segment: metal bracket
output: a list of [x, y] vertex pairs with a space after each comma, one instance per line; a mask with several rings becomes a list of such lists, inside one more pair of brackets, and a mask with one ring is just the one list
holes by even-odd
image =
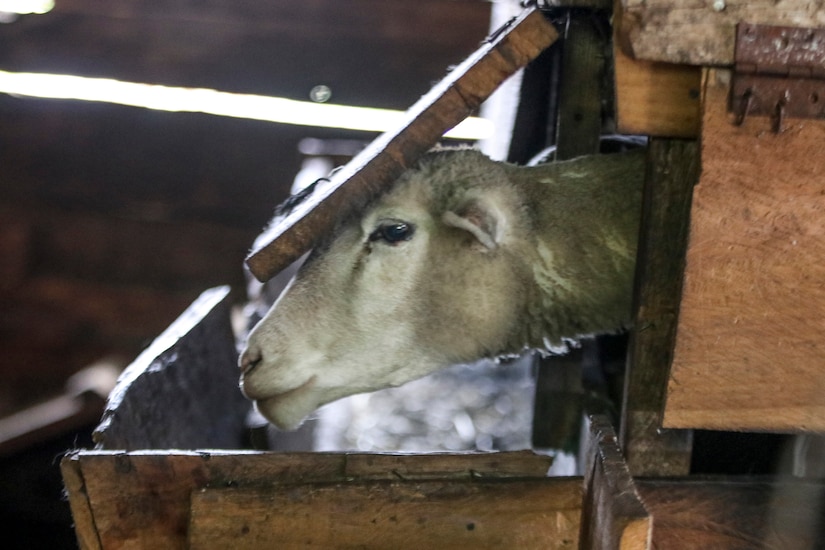
[[736, 32], [735, 71], [731, 93], [730, 108], [735, 114], [734, 124], [740, 125], [748, 115], [770, 115], [774, 132], [781, 132], [785, 118], [825, 118], [825, 29], [772, 26], [738, 23]]

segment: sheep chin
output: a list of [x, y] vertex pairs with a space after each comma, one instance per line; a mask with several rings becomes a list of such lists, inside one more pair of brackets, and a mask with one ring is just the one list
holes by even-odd
[[299, 428], [305, 419], [321, 405], [314, 390], [317, 377], [313, 375], [307, 382], [292, 390], [269, 397], [256, 399], [255, 406], [259, 413], [280, 430], [291, 431]]

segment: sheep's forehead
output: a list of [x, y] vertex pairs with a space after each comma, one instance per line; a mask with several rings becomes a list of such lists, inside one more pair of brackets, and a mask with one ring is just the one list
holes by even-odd
[[498, 165], [477, 151], [470, 150], [432, 152], [422, 159], [417, 166], [409, 170], [402, 175], [388, 193], [384, 195], [383, 201], [388, 204], [429, 204], [437, 209], [448, 203], [458, 195], [462, 195], [471, 189], [487, 186], [501, 178], [501, 170]]

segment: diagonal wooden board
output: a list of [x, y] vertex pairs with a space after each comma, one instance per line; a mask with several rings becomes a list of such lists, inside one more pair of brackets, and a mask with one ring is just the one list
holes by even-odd
[[486, 98], [506, 79], [534, 58], [557, 39], [558, 35], [554, 27], [537, 8], [528, 8], [492, 36], [473, 54], [453, 70], [408, 110], [406, 120], [396, 129], [382, 134], [327, 181], [319, 182], [310, 196], [283, 216], [277, 216], [256, 240], [246, 261], [253, 276], [265, 282], [310, 249], [320, 236], [332, 229], [336, 220], [344, 213], [357, 210], [410, 166], [447, 131], [475, 111]]

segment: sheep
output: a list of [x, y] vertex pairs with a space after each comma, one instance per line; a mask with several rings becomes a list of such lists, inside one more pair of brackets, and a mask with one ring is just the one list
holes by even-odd
[[532, 167], [521, 167], [492, 160], [470, 148], [430, 151], [357, 217], [340, 220], [335, 231], [315, 248], [283, 294], [250, 333], [239, 360], [242, 391], [271, 423], [282, 429], [294, 429], [319, 406], [349, 395], [397, 386], [453, 364], [517, 354], [529, 349], [557, 351], [582, 336], [619, 331], [629, 322], [644, 169], [643, 151], [584, 157]]

